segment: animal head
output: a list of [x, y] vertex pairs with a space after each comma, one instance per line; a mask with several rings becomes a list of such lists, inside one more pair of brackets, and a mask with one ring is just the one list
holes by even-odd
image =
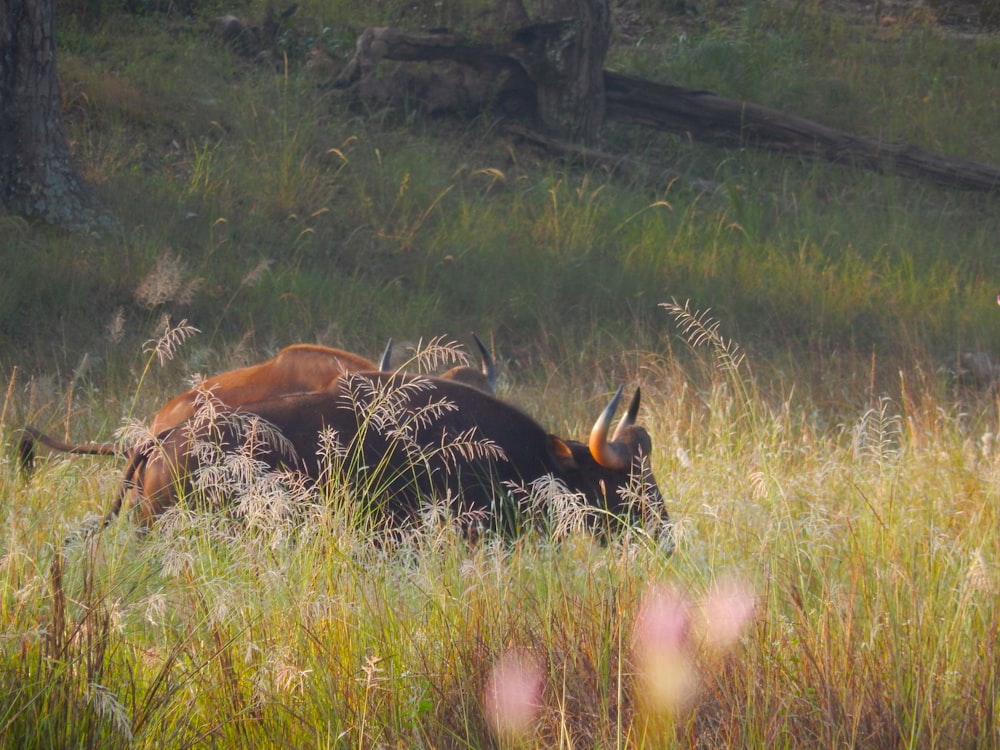
[[642, 392], [637, 388], [628, 408], [609, 439], [610, 424], [622, 398], [623, 390], [621, 385], [594, 424], [587, 443], [549, 436], [550, 450], [565, 479], [567, 486], [585, 494], [591, 505], [637, 520], [643, 511], [649, 510], [659, 514], [662, 510], [662, 496], [650, 466], [652, 442], [646, 429], [636, 424]]

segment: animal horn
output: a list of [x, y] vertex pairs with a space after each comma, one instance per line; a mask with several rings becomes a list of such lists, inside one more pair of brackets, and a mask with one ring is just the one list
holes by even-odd
[[389, 372], [391, 367], [391, 357], [393, 341], [390, 337], [379, 362], [378, 368], [380, 372]]
[[624, 429], [635, 425], [640, 403], [640, 388], [637, 387], [627, 411], [620, 421], [611, 439], [613, 443], [618, 441]]
[[589, 447], [592, 456], [598, 464], [610, 469], [622, 469], [627, 468], [628, 461], [614, 448], [617, 446], [607, 440], [611, 420], [621, 399], [623, 391], [623, 386], [619, 386], [617, 392], [603, 411], [595, 423], [590, 434]]
[[473, 330], [471, 334], [481, 353], [482, 361], [482, 371], [488, 382], [491, 393], [495, 395], [497, 391], [497, 375], [494, 358], [484, 343]]

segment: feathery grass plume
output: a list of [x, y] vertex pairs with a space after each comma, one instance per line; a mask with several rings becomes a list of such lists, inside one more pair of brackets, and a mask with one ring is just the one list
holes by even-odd
[[[370, 512], [388, 489], [402, 482], [418, 482], [417, 475], [424, 473], [430, 478], [434, 470], [451, 471], [461, 460], [483, 459], [497, 462], [506, 458], [502, 448], [491, 440], [478, 436], [474, 429], [443, 434], [439, 443], [428, 445], [418, 441], [418, 432], [432, 426], [458, 406], [443, 396], [429, 398], [426, 403], [413, 408], [413, 398], [421, 394], [435, 392], [434, 380], [420, 376], [380, 381], [348, 373], [341, 381], [345, 387], [341, 396], [344, 407], [359, 416], [358, 432], [344, 443], [337, 434], [330, 433], [321, 437], [320, 450], [324, 460], [320, 475], [336, 481], [348, 476], [352, 481], [351, 493], [356, 513], [371, 522]], [[373, 435], [387, 441], [383, 458], [378, 464], [361, 466], [364, 442]], [[408, 458], [396, 476], [389, 471], [390, 457], [400, 451]], [[420, 499], [426, 503], [434, 503], [442, 498], [426, 497]], [[430, 469], [438, 462], [438, 469]]]
[[297, 662], [296, 654], [286, 645], [281, 647], [268, 649], [262, 656], [261, 663], [254, 675], [254, 691], [261, 703], [278, 700], [286, 700], [290, 697], [304, 695], [313, 670], [300, 666]]
[[133, 293], [137, 303], [149, 310], [172, 301], [183, 306], [189, 304], [204, 281], [198, 278], [184, 280], [187, 273], [187, 265], [177, 254], [168, 249], [158, 255], [153, 268], [140, 282]]
[[253, 342], [255, 334], [254, 329], [249, 329], [243, 333], [237, 341], [228, 348], [227, 359], [242, 366], [251, 366], [254, 362]]
[[[346, 373], [342, 379], [344, 390], [341, 396], [345, 403], [345, 407], [362, 416], [362, 428], [372, 428], [382, 435], [393, 429], [399, 432], [399, 417], [406, 411], [404, 407], [411, 395], [433, 390], [434, 386], [429, 379], [421, 377], [402, 379], [396, 381], [386, 380], [381, 383], [374, 379], [366, 377], [360, 377], [354, 373]], [[426, 417], [432, 419], [444, 412], [453, 411], [458, 407], [448, 402], [440, 403], [430, 402]]]
[[667, 310], [675, 320], [685, 341], [693, 348], [709, 345], [717, 358], [718, 366], [728, 373], [737, 374], [745, 361], [745, 354], [736, 342], [724, 338], [720, 333], [721, 322], [710, 317], [710, 310], [694, 311], [690, 310], [690, 301], [685, 301], [683, 306], [673, 299], [669, 302], [660, 303], [660, 306]]
[[[266, 451], [271, 452], [273, 445], [262, 439], [258, 434], [260, 426], [265, 423], [254, 415], [233, 414], [223, 414], [213, 426], [221, 429], [224, 421], [227, 432], [232, 431], [236, 440], [236, 445], [222, 444], [222, 435], [205, 434], [194, 441], [190, 453], [196, 459], [198, 467], [193, 478], [193, 486], [195, 491], [221, 502], [226, 498], [233, 497], [239, 499], [254, 487], [262, 474], [269, 473], [270, 465], [259, 457]], [[297, 458], [289, 445], [287, 457], [294, 463]], [[284, 454], [280, 446], [277, 453]]]
[[682, 305], [673, 300], [659, 304], [674, 318], [683, 339], [692, 350], [704, 346], [709, 347], [714, 360], [714, 369], [723, 375], [723, 382], [719, 383], [712, 377], [713, 386], [720, 389], [720, 403], [723, 408], [713, 409], [713, 416], [723, 420], [732, 434], [745, 433], [752, 442], [761, 445], [767, 441], [772, 420], [766, 401], [762, 398], [745, 354], [737, 343], [722, 336], [720, 332], [721, 322], [710, 317], [708, 310], [701, 312], [692, 311], [687, 301]]
[[186, 339], [200, 331], [196, 328], [187, 324], [187, 320], [183, 319], [177, 326], [171, 328], [169, 315], [164, 314], [159, 319], [157, 328], [163, 330], [156, 338], [147, 340], [143, 346], [143, 353], [150, 355], [146, 360], [128, 413], [134, 413], [142, 387], [152, 367], [154, 356], [162, 367], [173, 358], [175, 351]]
[[868, 458], [881, 467], [898, 457], [903, 435], [903, 421], [901, 415], [889, 413], [893, 402], [888, 397], [881, 397], [877, 408], [869, 408], [852, 428], [851, 443], [855, 459]]
[[[505, 522], [512, 522], [512, 529], [519, 533], [529, 530], [541, 532], [554, 539], [560, 540], [579, 535], [603, 534], [632, 528], [627, 519], [606, 509], [592, 505], [584, 493], [571, 491], [564, 482], [549, 473], [526, 484], [515, 482], [505, 482], [504, 487], [511, 502], [504, 509]], [[516, 518], [507, 518], [510, 513], [516, 514]]]
[[326, 485], [338, 474], [337, 470], [347, 456], [347, 449], [341, 440], [336, 430], [326, 427], [318, 434], [317, 453], [320, 468], [318, 480], [320, 485]]
[[187, 319], [183, 319], [175, 326], [171, 326], [169, 315], [163, 314], [155, 328], [162, 330], [156, 338], [147, 340], [143, 346], [143, 352], [148, 354], [155, 355], [161, 367], [171, 360], [179, 347], [186, 339], [195, 334], [200, 332], [200, 330], [188, 324]]
[[242, 290], [256, 286], [265, 275], [269, 271], [273, 261], [269, 259], [262, 259], [249, 271], [242, 277], [240, 282], [216, 317], [217, 323], [212, 332], [211, 338], [214, 340], [220, 329], [223, 321], [234, 304], [238, 296]]
[[179, 506], [175, 506], [168, 509], [158, 520], [156, 541], [153, 547], [160, 564], [163, 576], [176, 581], [189, 580], [192, 576], [198, 559], [194, 545], [192, 531], [200, 529], [203, 524], [194, 509]]
[[125, 321], [124, 307], [118, 306], [115, 310], [109, 323], [106, 328], [107, 336], [110, 343], [115, 344], [120, 343], [124, 335]]
[[162, 589], [151, 593], [138, 603], [143, 613], [144, 619], [150, 624], [154, 626], [158, 626], [166, 620], [168, 609], [168, 598]]
[[498, 461], [505, 457], [502, 448], [493, 441], [476, 436], [474, 429], [451, 435], [446, 435], [440, 444], [431, 448], [416, 442], [417, 431], [435, 424], [447, 414], [457, 410], [459, 406], [444, 397], [433, 398], [418, 408], [407, 408], [415, 394], [435, 391], [433, 380], [421, 377], [379, 382], [370, 378], [357, 377], [349, 373], [342, 379], [346, 386], [346, 400], [349, 406], [362, 416], [362, 425], [358, 439], [370, 428], [389, 440], [392, 446], [400, 445], [412, 460], [425, 464], [432, 457], [440, 458], [447, 465], [453, 464], [460, 458], [486, 458]]
[[82, 380], [87, 376], [93, 365], [93, 361], [89, 353], [85, 352], [76, 366], [73, 370], [72, 374], [71, 389], [67, 395], [67, 397], [70, 407], [72, 404], [72, 384]]
[[600, 514], [598, 509], [589, 504], [584, 494], [571, 491], [562, 481], [551, 475], [535, 478], [529, 485], [507, 483], [506, 487], [516, 502], [516, 507], [518, 527], [535, 528], [549, 532], [553, 538], [560, 539], [592, 530], [596, 527]]
[[410, 540], [415, 548], [432, 554], [450, 549], [460, 540], [467, 542], [479, 539], [489, 526], [488, 510], [462, 507], [461, 498], [452, 497], [450, 490], [445, 496], [438, 498], [431, 498], [421, 504], [418, 510], [418, 521], [415, 525]]
[[274, 260], [265, 258], [261, 260], [248, 272], [243, 276], [240, 282], [240, 287], [252, 287], [257, 285], [260, 281], [270, 270]]
[[203, 378], [192, 384], [191, 390], [194, 394], [192, 405], [193, 411], [187, 422], [192, 428], [211, 427], [225, 414], [229, 412], [229, 407], [216, 396], [213, 388], [207, 387]]
[[641, 457], [643, 468], [631, 474], [627, 485], [619, 489], [620, 498], [607, 498], [608, 506], [620, 506], [621, 511], [615, 512], [606, 507], [593, 506], [587, 499], [584, 493], [571, 491], [564, 482], [550, 474], [536, 478], [529, 485], [507, 481], [504, 486], [518, 511], [518, 527], [544, 530], [555, 540], [581, 534], [605, 536], [610, 533], [624, 532], [633, 540], [640, 538], [657, 546], [661, 552], [670, 553], [674, 548], [673, 526], [666, 513], [663, 501], [651, 502], [644, 491], [648, 478], [648, 459]]
[[[198, 436], [191, 445], [191, 455], [195, 458], [197, 467], [191, 482], [193, 496], [211, 508], [231, 504], [236, 515], [247, 528], [279, 533], [301, 499], [306, 483], [296, 468], [302, 464], [292, 444], [281, 431], [255, 414], [219, 408], [216, 400], [206, 391], [200, 406], [187, 424], [179, 429], [188, 429]], [[272, 468], [275, 459], [287, 469]], [[261, 457], [266, 454], [272, 455], [270, 462]]]
[[92, 681], [87, 687], [86, 703], [93, 708], [101, 719], [110, 723], [115, 733], [127, 742], [131, 742], [133, 738], [130, 718], [127, 711], [113, 691], [109, 688]]
[[651, 460], [649, 456], [642, 454], [638, 456], [639, 470], [631, 473], [627, 484], [619, 490], [623, 510], [631, 518], [636, 520], [638, 524], [630, 524], [629, 532], [634, 533], [641, 533], [658, 544], [661, 551], [667, 553], [672, 552], [675, 544], [674, 533], [674, 522], [670, 519], [664, 499], [652, 500], [645, 490], [652, 483], [653, 477]]
[[151, 433], [148, 425], [139, 419], [129, 417], [125, 419], [122, 425], [114, 432], [114, 439], [122, 448], [124, 452], [132, 449], [141, 451], [153, 443], [155, 436]]
[[984, 557], [982, 550], [977, 550], [972, 555], [966, 572], [966, 584], [972, 590], [994, 596], [1000, 593], [1000, 578], [998, 578], [995, 566], [991, 566]]
[[[431, 454], [440, 457], [446, 466], [453, 467], [458, 465], [460, 461], [472, 461], [486, 458], [492, 462], [506, 460], [506, 455], [502, 447], [491, 439], [479, 436], [476, 427], [456, 433], [445, 435], [439, 444], [433, 448]], [[427, 455], [425, 446], [423, 455]]]
[[412, 356], [406, 361], [401, 364], [398, 370], [410, 369], [422, 373], [431, 373], [445, 369], [450, 366], [459, 365], [468, 366], [470, 363], [467, 354], [458, 342], [446, 340], [444, 336], [431, 338], [425, 346], [421, 341], [411, 348]]

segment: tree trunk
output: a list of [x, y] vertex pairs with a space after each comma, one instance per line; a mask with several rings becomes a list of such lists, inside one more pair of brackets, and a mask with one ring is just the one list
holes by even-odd
[[10, 211], [69, 229], [113, 226], [113, 219], [107, 215], [82, 181], [71, 161], [69, 146], [62, 127], [60, 97], [55, 68], [54, 21], [54, 0], [0, 0], [0, 205]]
[[607, 0], [542, 0], [541, 5], [541, 21], [516, 30], [510, 55], [521, 64], [536, 86], [538, 114], [543, 125], [557, 135], [570, 141], [593, 145], [598, 141], [604, 118], [605, 107], [603, 66], [610, 38], [610, 14]]

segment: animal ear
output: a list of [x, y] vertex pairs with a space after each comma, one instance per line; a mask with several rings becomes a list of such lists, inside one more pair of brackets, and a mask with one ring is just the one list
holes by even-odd
[[556, 436], [551, 434], [547, 436], [548, 444], [548, 449], [556, 464], [563, 471], [575, 469], [577, 465], [570, 448], [565, 442]]

